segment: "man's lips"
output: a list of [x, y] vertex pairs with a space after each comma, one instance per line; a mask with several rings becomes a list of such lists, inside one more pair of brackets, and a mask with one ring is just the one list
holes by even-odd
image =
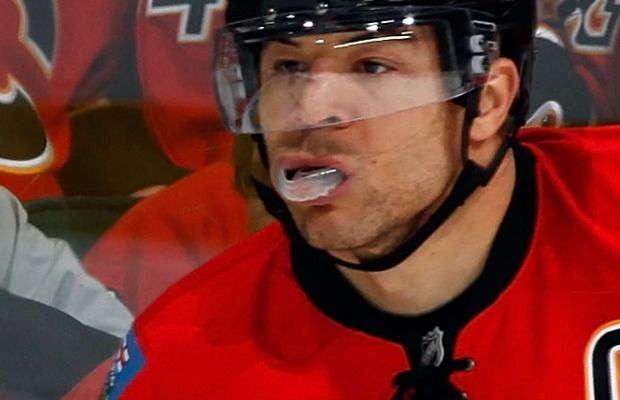
[[310, 174], [314, 171], [325, 169], [333, 169], [338, 170], [341, 174], [347, 178], [351, 176], [351, 168], [340, 158], [332, 156], [325, 156], [321, 157], [317, 156], [300, 155], [298, 156], [292, 156], [280, 157], [277, 161], [277, 167], [284, 170], [286, 176], [290, 179], [297, 174]]
[[282, 157], [277, 160], [277, 167], [287, 170], [309, 169], [324, 168], [333, 168], [338, 170], [348, 176], [349, 175], [349, 169], [342, 160], [335, 157], [326, 157], [304, 156], [285, 156], [287, 157]]

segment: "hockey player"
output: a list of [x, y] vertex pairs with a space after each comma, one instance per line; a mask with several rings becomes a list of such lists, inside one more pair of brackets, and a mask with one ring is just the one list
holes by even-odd
[[366, 0], [232, 1], [227, 6], [227, 26], [219, 33], [214, 71], [223, 120], [232, 132], [254, 134], [270, 172], [272, 187], [256, 183], [266, 206], [279, 221], [226, 252], [175, 285], [138, 319], [110, 373], [105, 395], [110, 399], [463, 399], [604, 399], [617, 397], [617, 365], [619, 344], [620, 218], [615, 208], [620, 200], [620, 140], [615, 129], [518, 131], [527, 109], [536, 6], [534, 0]]

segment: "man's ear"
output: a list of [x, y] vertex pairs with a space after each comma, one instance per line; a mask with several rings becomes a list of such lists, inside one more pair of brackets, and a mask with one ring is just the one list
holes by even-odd
[[511, 106], [519, 88], [519, 75], [515, 65], [509, 58], [499, 58], [493, 62], [490, 68], [488, 79], [483, 88], [480, 95], [479, 108], [479, 115], [473, 121], [470, 133], [470, 140], [473, 142], [482, 142], [498, 133], [504, 124]]

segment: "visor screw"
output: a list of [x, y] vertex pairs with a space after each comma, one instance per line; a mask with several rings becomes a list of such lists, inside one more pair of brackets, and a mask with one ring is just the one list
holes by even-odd
[[277, 15], [277, 10], [273, 8], [271, 8], [267, 10], [266, 15], [266, 19], [269, 21], [274, 21]]
[[485, 46], [486, 44], [483, 35], [474, 35], [470, 37], [470, 51], [473, 53], [484, 53], [485, 51]]
[[317, 12], [319, 15], [323, 15], [327, 12], [329, 8], [329, 4], [325, 2], [320, 2], [317, 6]]
[[476, 75], [486, 75], [488, 72], [490, 64], [488, 57], [481, 55], [479, 56], [475, 56], [471, 58], [471, 72]]

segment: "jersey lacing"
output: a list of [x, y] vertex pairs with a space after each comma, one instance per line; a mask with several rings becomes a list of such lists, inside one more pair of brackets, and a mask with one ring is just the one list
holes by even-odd
[[421, 366], [415, 369], [404, 371], [396, 375], [394, 379], [394, 385], [398, 388], [391, 400], [462, 400], [467, 398], [466, 393], [462, 392], [451, 383], [449, 379], [451, 373], [458, 371], [470, 371], [473, 367], [474, 363], [472, 359], [464, 358], [463, 359], [449, 360], [438, 366]]

